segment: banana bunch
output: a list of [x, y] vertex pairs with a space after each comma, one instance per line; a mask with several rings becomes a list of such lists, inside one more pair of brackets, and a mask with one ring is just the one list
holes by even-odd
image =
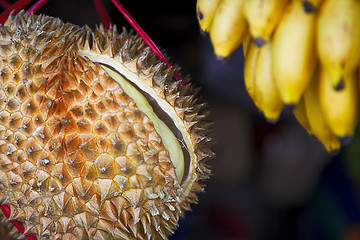
[[329, 152], [338, 151], [342, 145], [350, 143], [353, 136], [358, 118], [359, 110], [360, 52], [360, 0], [355, 0], [197, 0], [196, 10], [200, 28], [203, 32], [209, 35], [216, 57], [220, 59], [228, 58], [242, 43], [245, 58], [244, 75], [245, 86], [249, 95], [267, 120], [271, 122], [277, 122], [285, 106], [290, 107], [299, 123], [312, 135], [316, 136]]

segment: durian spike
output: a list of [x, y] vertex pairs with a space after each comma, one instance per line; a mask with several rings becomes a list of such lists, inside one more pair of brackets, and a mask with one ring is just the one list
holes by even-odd
[[14, 14], [18, 13], [21, 9], [25, 8], [32, 0], [18, 0], [8, 8], [0, 14], [0, 24], [4, 24], [8, 18], [11, 13], [13, 12]]

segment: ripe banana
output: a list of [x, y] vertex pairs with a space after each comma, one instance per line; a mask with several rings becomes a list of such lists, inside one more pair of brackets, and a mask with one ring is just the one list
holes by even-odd
[[256, 106], [258, 107], [259, 105], [256, 100], [255, 95], [255, 89], [254, 91], [255, 85], [255, 73], [257, 62], [258, 57], [260, 52], [260, 48], [257, 47], [253, 42], [254, 41], [249, 41], [249, 45], [247, 48], [247, 52], [245, 57], [244, 74], [244, 82], [246, 90], [248, 94], [253, 101]]
[[268, 122], [276, 123], [280, 115], [284, 106], [273, 78], [272, 72], [271, 51], [271, 44], [269, 43], [260, 48], [260, 50], [257, 61], [255, 73], [254, 88], [254, 96], [258, 104], [259, 108], [263, 113]]
[[296, 105], [299, 101], [302, 95], [312, 78], [314, 72], [315, 64], [314, 48], [315, 46], [314, 36], [315, 30], [315, 14], [309, 14], [304, 12], [300, 1], [292, 1], [286, 8], [272, 39], [272, 59], [273, 75], [283, 101], [286, 105]]
[[252, 41], [251, 35], [250, 34], [246, 36], [242, 43], [243, 48], [243, 52], [245, 58], [246, 57], [249, 46], [250, 41]]
[[343, 89], [336, 91], [332, 86], [331, 80], [329, 75], [324, 69], [320, 69], [319, 76], [319, 97], [321, 109], [324, 114], [325, 118], [335, 135], [341, 140], [343, 140], [342, 143], [349, 142], [352, 138], [357, 121], [358, 115], [359, 102], [358, 95], [358, 85], [355, 72], [349, 73], [344, 76], [344, 85]]
[[208, 33], [210, 29], [211, 24], [216, 11], [221, 0], [197, 0], [196, 9], [196, 13], [200, 28], [204, 33]]
[[[359, 112], [360, 99], [357, 95], [360, 90], [360, 36], [360, 0], [197, 0], [197, 15], [200, 27], [204, 31], [209, 33], [211, 42], [216, 56], [220, 59], [227, 58], [242, 44], [243, 52], [245, 57], [244, 78], [246, 90], [256, 106], [264, 115], [267, 120], [272, 122], [277, 121], [285, 105], [295, 106], [293, 112], [296, 118], [309, 134], [315, 135], [329, 152], [336, 151], [353, 136]], [[315, 75], [315, 67], [318, 66], [318, 71]]]
[[304, 127], [307, 132], [311, 135], [313, 134], [313, 132], [310, 125], [307, 114], [305, 104], [304, 95], [300, 100], [299, 102], [293, 110], [294, 115], [298, 122]]
[[220, 59], [228, 58], [234, 50], [238, 48], [248, 33], [248, 27], [243, 14], [243, 4], [244, 0], [222, 0], [219, 5], [214, 17], [210, 30], [210, 39], [214, 48], [215, 55]]
[[259, 47], [268, 42], [272, 33], [282, 14], [285, 7], [289, 1], [287, 0], [244, 0], [244, 4], [243, 9], [245, 17], [248, 22], [251, 35], [254, 39], [256, 45]]
[[321, 64], [330, 75], [333, 87], [336, 89], [341, 89], [343, 78], [346, 72], [353, 72], [360, 61], [360, 1], [356, 0], [328, 0], [323, 3], [318, 14], [317, 29], [317, 50]]
[[314, 78], [311, 82], [309, 86], [304, 93], [304, 97], [306, 112], [308, 119], [309, 124], [312, 132], [323, 145], [328, 152], [335, 152], [339, 150], [340, 146], [340, 142], [331, 129], [326, 120], [321, 108], [319, 99], [318, 94], [318, 79]]
[[317, 11], [320, 7], [320, 6], [323, 1], [324, 0], [302, 0], [303, 7], [305, 12], [310, 13]]

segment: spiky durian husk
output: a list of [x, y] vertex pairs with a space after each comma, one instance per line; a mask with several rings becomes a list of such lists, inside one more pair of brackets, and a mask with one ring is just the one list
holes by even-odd
[[[183, 216], [184, 210], [190, 209], [190, 204], [197, 202], [196, 193], [203, 190], [201, 181], [208, 178], [210, 172], [205, 162], [214, 156], [209, 147], [211, 142], [206, 133], [210, 125], [206, 119], [208, 115], [208, 106], [197, 98], [198, 89], [193, 88], [189, 83], [184, 86], [172, 78], [174, 72], [161, 62], [156, 57], [138, 36], [123, 31], [120, 35], [115, 27], [106, 32], [101, 27], [93, 31], [86, 27], [81, 28], [52, 17], [29, 15], [21, 11], [17, 16], [10, 16], [6, 23], [0, 27], [0, 143], [0, 203], [7, 205], [11, 211], [10, 219], [19, 221], [25, 227], [25, 232], [41, 239], [166, 239], [176, 228], [179, 216]], [[121, 74], [135, 76], [144, 88], [148, 87], [159, 101], [163, 99], [168, 110], [185, 134], [184, 140], [191, 157], [189, 172], [180, 183], [177, 177], [168, 152], [149, 118], [139, 110], [134, 102], [108, 74], [100, 65], [114, 62], [124, 67], [118, 70]]]

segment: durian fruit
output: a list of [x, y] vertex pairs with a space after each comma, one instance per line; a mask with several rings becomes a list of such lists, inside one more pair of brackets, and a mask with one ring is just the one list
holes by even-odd
[[174, 71], [158, 60], [154, 54], [139, 36], [124, 31], [119, 34], [114, 26], [106, 32], [101, 26], [93, 31], [87, 27], [80, 27], [49, 16], [28, 14], [23, 11], [15, 16], [11, 16], [0, 29], [0, 201], [11, 209], [10, 220], [17, 220], [24, 228], [24, 233], [42, 239], [167, 239], [178, 226], [178, 220], [191, 205], [197, 202], [197, 193], [203, 191], [203, 181], [209, 177], [210, 171], [206, 162], [215, 155], [210, 149], [212, 143], [207, 133], [211, 124], [207, 119], [209, 111], [208, 105], [200, 100], [198, 95], [199, 89], [191, 86], [188, 79], [185, 85], [172, 78]]

